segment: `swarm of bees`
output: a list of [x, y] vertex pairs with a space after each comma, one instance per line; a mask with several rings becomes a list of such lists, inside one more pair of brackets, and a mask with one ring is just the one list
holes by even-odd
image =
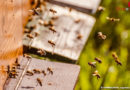
[[107, 20], [115, 22], [116, 21], [120, 21], [120, 19], [113, 18], [107, 17], [106, 18]]
[[98, 37], [101, 39], [105, 40], [106, 39], [106, 35], [103, 35], [102, 32], [98, 32]]
[[118, 64], [116, 65], [122, 65], [122, 64], [117, 55], [114, 51], [112, 54], [112, 57], [116, 60], [114, 61]]

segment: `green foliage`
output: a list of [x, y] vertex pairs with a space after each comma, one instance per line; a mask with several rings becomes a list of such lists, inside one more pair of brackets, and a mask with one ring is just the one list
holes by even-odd
[[[97, 21], [88, 41], [80, 57], [79, 63], [81, 67], [81, 73], [80, 71], [79, 81], [77, 85], [75, 90], [98, 90], [102, 87], [130, 87], [130, 64], [129, 60], [130, 58], [130, 41], [129, 43], [130, 37], [130, 11], [117, 11], [116, 8], [118, 7], [122, 7], [127, 8], [128, 0], [102, 0], [101, 6], [102, 6], [106, 8], [105, 11], [101, 12], [97, 12], [94, 17], [98, 20]], [[102, 64], [96, 63], [96, 69], [91, 68], [88, 64], [89, 61], [94, 61], [94, 58], [97, 57], [101, 58], [103, 63]], [[121, 66], [117, 65], [112, 56], [112, 51], [116, 52], [123, 65]], [[97, 32], [98, 32], [100, 31], [107, 35], [107, 39], [105, 40], [101, 40], [97, 39]], [[106, 16], [107, 17], [121, 18], [119, 22], [113, 22], [106, 20]], [[92, 74], [95, 70], [99, 70], [98, 71], [102, 78], [98, 79], [96, 77], [92, 76]]]

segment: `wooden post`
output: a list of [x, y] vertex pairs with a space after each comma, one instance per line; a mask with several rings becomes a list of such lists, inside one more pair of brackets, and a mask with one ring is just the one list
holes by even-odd
[[[0, 90], [4, 89], [3, 88], [3, 85], [7, 77], [6, 71], [7, 71], [6, 69], [7, 65], [12, 65], [12, 64], [16, 59], [20, 55], [22, 55], [22, 49], [23, 45], [22, 44], [23, 28], [23, 24], [25, 24], [26, 20], [25, 18], [27, 17], [28, 13], [27, 9], [29, 9], [29, 0], [0, 0]], [[25, 5], [25, 6], [23, 9], [22, 6]], [[21, 11], [23, 10], [24, 12]], [[22, 17], [23, 14], [23, 19]], [[23, 20], [24, 18], [24, 22]]]

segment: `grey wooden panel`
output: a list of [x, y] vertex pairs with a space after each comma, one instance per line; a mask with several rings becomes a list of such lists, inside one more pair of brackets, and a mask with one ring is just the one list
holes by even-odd
[[[23, 76], [21, 81], [20, 83], [21, 73], [19, 73], [20, 75], [15, 79], [10, 79], [9, 81], [7, 80], [5, 85], [4, 90], [27, 90], [26, 86], [27, 87], [32, 87], [34, 88], [29, 88], [29, 90], [73, 90], [77, 81], [78, 76], [80, 71], [80, 66], [71, 64], [67, 64], [63, 63], [53, 62], [42, 60], [32, 58], [30, 64], [29, 64], [27, 69], [26, 71], [28, 70], [33, 72], [33, 69], [37, 69], [41, 71], [44, 70], [46, 74], [46, 76], [42, 73], [38, 74], [36, 73], [35, 72], [33, 76], [30, 76], [26, 75], [26, 72], [22, 72]], [[25, 67], [27, 64], [27, 59], [25, 58], [23, 58], [21, 63], [19, 63], [23, 66], [22, 67], [24, 66], [22, 65], [23, 63]], [[42, 86], [39, 85], [37, 81], [37, 78], [40, 78], [42, 82]], [[46, 69], [49, 68], [47, 67], [52, 68], [53, 74], [49, 73], [50, 72]], [[18, 84], [19, 82], [19, 86]], [[17, 85], [17, 89], [16, 87]]]
[[99, 5], [101, 0], [48, 0], [49, 2], [63, 6], [70, 7], [78, 10], [82, 12], [89, 13], [95, 13], [98, 7], [98, 5]]
[[[59, 6], [53, 5], [49, 5], [52, 6], [48, 8], [52, 8], [58, 12], [54, 15], [48, 11], [44, 12], [43, 19], [45, 20], [52, 17], [52, 16], [56, 16], [60, 17], [58, 19], [54, 21], [54, 26], [57, 32], [58, 33], [54, 33], [51, 31], [46, 27], [44, 27], [38, 24], [38, 20], [37, 19], [30, 22], [30, 26], [32, 24], [36, 24], [36, 29], [35, 29], [30, 33], [38, 32], [40, 35], [32, 40], [30, 45], [30, 40], [27, 36], [26, 38], [26, 33], [23, 40], [24, 45], [27, 46], [31, 45], [30, 46], [38, 49], [39, 48], [46, 50], [48, 52], [55, 52], [53, 53], [61, 56], [66, 57], [70, 59], [75, 61], [78, 60], [78, 59], [83, 48], [90, 33], [95, 22], [95, 19], [91, 16], [78, 12], [74, 10], [71, 12], [69, 12], [67, 8], [63, 8]], [[55, 47], [52, 47], [48, 42], [48, 40], [51, 40], [56, 43]], [[80, 33], [82, 36], [81, 40], [78, 40], [77, 38], [78, 34], [76, 33]], [[80, 21], [79, 23], [75, 23], [75, 20], [77, 20], [80, 19]], [[36, 18], [35, 16], [34, 18]]]

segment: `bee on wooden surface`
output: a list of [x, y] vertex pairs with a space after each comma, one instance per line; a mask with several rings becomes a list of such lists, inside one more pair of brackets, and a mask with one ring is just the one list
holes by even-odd
[[106, 9], [104, 7], [100, 6], [98, 7], [98, 11], [104, 11]]
[[27, 34], [27, 37], [31, 39], [33, 39], [35, 37], [31, 34]]
[[27, 54], [23, 54], [23, 56], [29, 59], [33, 58], [31, 56]]
[[38, 32], [34, 32], [34, 36], [36, 37], [40, 35]]
[[57, 11], [53, 9], [50, 9], [48, 10], [54, 14], [58, 12]]
[[94, 68], [96, 68], [96, 62], [88, 62], [88, 66], [89, 65]]
[[75, 20], [75, 23], [79, 23], [81, 20], [82, 19], [79, 19]]
[[97, 70], [91, 75], [98, 77], [96, 78], [98, 79], [102, 77], [100, 76]]
[[38, 49], [37, 53], [38, 53], [43, 56], [44, 55], [46, 55], [46, 51], [42, 49]]
[[70, 12], [74, 9], [71, 8], [69, 8], [69, 12]]
[[45, 77], [46, 75], [46, 74], [45, 70], [42, 70], [42, 72], [44, 75]]
[[26, 29], [25, 28], [24, 33], [30, 33], [32, 31], [28, 29]]
[[37, 9], [33, 8], [32, 10], [28, 10], [34, 14], [32, 15], [40, 15], [38, 11], [36, 11], [40, 8], [35, 8]]
[[33, 72], [39, 74], [41, 73], [41, 71], [37, 69], [33, 69]]
[[36, 29], [37, 26], [35, 25], [31, 26], [28, 28], [31, 30]]
[[49, 40], [48, 39], [48, 43], [52, 45], [53, 48], [55, 45], [55, 43], [53, 41]]
[[42, 82], [40, 78], [37, 78], [37, 82], [38, 82], [40, 86], [42, 86]]
[[54, 27], [48, 27], [50, 28], [48, 29], [54, 33], [56, 33], [56, 29], [55, 31]]
[[122, 64], [117, 55], [114, 51], [112, 54], [112, 55], [115, 60], [115, 61], [117, 64], [118, 65], [122, 65]]
[[93, 59], [100, 63], [102, 63], [101, 59], [100, 59], [96, 57], [97, 58]]
[[77, 37], [78, 40], [81, 40], [83, 36], [80, 34], [78, 34]]
[[7, 74], [11, 73], [10, 72], [10, 65], [8, 65], [7, 68]]
[[31, 76], [35, 75], [32, 73], [34, 72], [32, 72], [28, 70], [27, 72], [26, 70], [26, 75]]
[[120, 19], [110, 18], [111, 17], [106, 17], [107, 20], [115, 22], [116, 21], [120, 21]]
[[53, 76], [53, 73], [52, 68], [48, 67], [47, 70], [48, 72], [49, 70], [49, 74], [50, 72]]
[[51, 17], [52, 20], [56, 20], [60, 17], [56, 16]]
[[50, 25], [48, 26], [54, 26], [54, 24], [53, 20], [49, 20], [48, 24]]
[[102, 32], [98, 32], [98, 37], [101, 39], [105, 40], [106, 39], [106, 35], [103, 35]]

